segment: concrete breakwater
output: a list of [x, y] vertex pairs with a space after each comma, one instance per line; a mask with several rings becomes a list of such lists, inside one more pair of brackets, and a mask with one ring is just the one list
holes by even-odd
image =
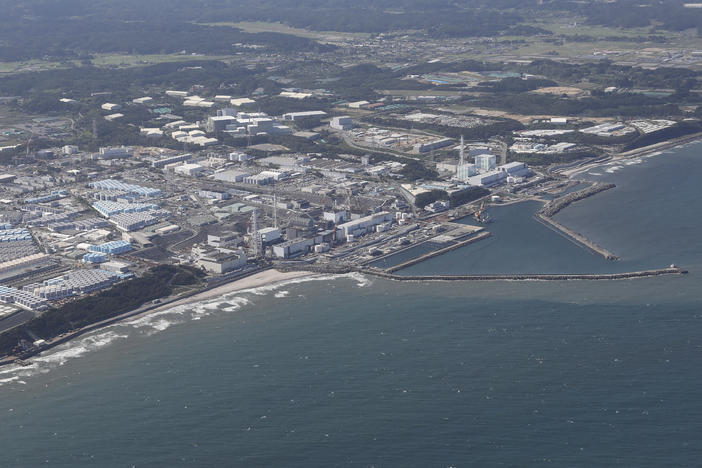
[[580, 280], [612, 280], [642, 278], [649, 277], [669, 275], [680, 275], [687, 274], [689, 271], [676, 267], [662, 269], [608, 274], [512, 274], [490, 275], [443, 275], [409, 276], [397, 275], [378, 270], [364, 270], [363, 272], [367, 274], [388, 279], [400, 281], [529, 281], [557, 281]]
[[483, 231], [477, 235], [468, 239], [456, 243], [444, 248], [430, 252], [419, 257], [407, 261], [389, 268], [384, 271], [392, 273], [432, 258], [468, 245], [491, 236], [491, 232]]
[[619, 257], [590, 240], [584, 236], [571, 230], [563, 225], [548, 217], [540, 213], [536, 213], [534, 216], [535, 219], [555, 231], [565, 236], [577, 244], [581, 245], [602, 256], [608, 260], [618, 260]]
[[595, 194], [615, 187], [615, 184], [607, 183], [597, 183], [589, 187], [566, 195], [557, 199], [553, 200], [542, 207], [539, 211], [534, 214], [534, 218], [543, 224], [568, 238], [577, 244], [585, 247], [602, 256], [608, 260], [618, 260], [619, 257], [593, 242], [586, 237], [573, 231], [565, 226], [552, 219], [553, 216], [566, 207], [575, 202], [591, 196]]
[[344, 274], [355, 272], [398, 281], [535, 281], [557, 281], [580, 280], [617, 280], [676, 275], [683, 275], [689, 273], [685, 269], [673, 266], [667, 268], [629, 272], [605, 274], [487, 274], [461, 275], [399, 275], [376, 268], [370, 267], [337, 266], [325, 265], [304, 265], [295, 266], [287, 264], [285, 268], [275, 268], [288, 271], [299, 270], [329, 274]]
[[575, 202], [586, 198], [606, 190], [616, 187], [616, 184], [606, 183], [597, 183], [589, 187], [566, 195], [551, 201], [542, 207], [537, 213], [550, 218], [566, 207]]

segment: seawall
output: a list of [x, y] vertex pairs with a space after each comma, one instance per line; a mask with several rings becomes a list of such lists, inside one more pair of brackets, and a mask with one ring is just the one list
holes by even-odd
[[601, 192], [615, 187], [615, 184], [605, 183], [598, 183], [586, 188], [566, 195], [550, 202], [543, 206], [538, 212], [533, 215], [535, 219], [550, 228], [566, 237], [577, 244], [582, 246], [602, 256], [608, 260], [618, 260], [619, 257], [590, 240], [581, 234], [575, 232], [563, 225], [552, 219], [553, 216], [574, 202], [581, 200]]
[[671, 275], [680, 275], [687, 274], [689, 271], [675, 267], [670, 268], [632, 272], [605, 274], [513, 274], [491, 275], [439, 275], [409, 276], [397, 275], [377, 270], [366, 270], [362, 273], [398, 281], [516, 281], [558, 281], [581, 280], [612, 280], [629, 279]]
[[407, 261], [389, 268], [384, 271], [392, 273], [432, 258], [468, 245], [491, 236], [491, 233], [484, 231], [477, 235], [466, 240], [456, 243], [444, 248], [430, 252], [419, 257]]

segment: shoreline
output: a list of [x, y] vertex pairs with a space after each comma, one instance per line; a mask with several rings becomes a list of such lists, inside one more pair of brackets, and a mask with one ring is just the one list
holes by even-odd
[[25, 361], [90, 332], [130, 319], [137, 319], [161, 312], [171, 308], [216, 298], [228, 294], [268, 286], [272, 286], [295, 279], [327, 275], [345, 275], [353, 272], [394, 281], [407, 282], [434, 282], [459, 281], [463, 282], [504, 281], [560, 281], [587, 280], [591, 281], [618, 280], [688, 274], [687, 270], [677, 267], [612, 274], [513, 274], [491, 275], [447, 275], [403, 276], [374, 269], [356, 268], [338, 268], [328, 271], [308, 265], [306, 269], [277, 268], [273, 267], [265, 270], [258, 270], [249, 275], [203, 289], [193, 291], [185, 295], [169, 297], [156, 304], [149, 303], [129, 312], [86, 326], [78, 330], [47, 340], [47, 344], [36, 350], [21, 356], [7, 356], [0, 359], [0, 367], [15, 364], [23, 365]]
[[[398, 269], [391, 271], [384, 271], [360, 267], [321, 268], [317, 265], [306, 264], [299, 269], [277, 265], [264, 270], [254, 269], [239, 276], [219, 282], [176, 296], [161, 298], [158, 303], [149, 302], [131, 311], [86, 326], [80, 329], [49, 339], [41, 348], [27, 352], [19, 356], [15, 355], [0, 357], [0, 367], [12, 364], [22, 364], [23, 360], [39, 355], [57, 346], [68, 342], [82, 335], [128, 319], [135, 319], [161, 312], [166, 309], [215, 298], [223, 295], [264, 286], [270, 286], [293, 279], [327, 274], [340, 275], [354, 272], [399, 281], [431, 282], [436, 281], [519, 281], [618, 280], [667, 275], [687, 275], [687, 270], [675, 267], [661, 269], [603, 275], [577, 274], [556, 275], [552, 274], [465, 275], [400, 276], [394, 274]], [[702, 140], [702, 132], [611, 155], [605, 160], [601, 160], [566, 170], [560, 173], [571, 180], [578, 174], [609, 163], [647, 155]], [[526, 199], [508, 200], [504, 205], [534, 200], [547, 204], [545, 199], [530, 197]], [[608, 258], [609, 252], [598, 246], [593, 248], [576, 237], [577, 241]], [[427, 258], [410, 261], [413, 265]], [[430, 257], [437, 256], [435, 251]]]
[[652, 153], [660, 152], [690, 143], [702, 140], [702, 132], [693, 134], [664, 141], [647, 146], [623, 152], [610, 154], [606, 159], [593, 162], [573, 168], [564, 170], [561, 174], [567, 178], [571, 179], [580, 173], [602, 166], [608, 163], [639, 157], [649, 156]]
[[227, 294], [265, 286], [271, 286], [294, 279], [319, 275], [316, 273], [302, 270], [294, 271], [283, 271], [272, 268], [264, 270], [255, 270], [252, 274], [190, 292], [184, 295], [165, 297], [158, 303], [149, 302], [133, 310], [86, 326], [80, 329], [49, 339], [44, 346], [21, 357], [13, 355], [0, 358], [0, 367], [17, 363], [43, 353], [57, 346], [68, 342], [84, 334], [130, 319], [137, 319], [175, 307], [215, 298]]

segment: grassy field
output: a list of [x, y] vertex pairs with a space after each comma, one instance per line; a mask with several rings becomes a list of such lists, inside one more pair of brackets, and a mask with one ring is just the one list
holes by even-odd
[[[129, 67], [158, 64], [159, 63], [171, 63], [197, 61], [228, 60], [234, 60], [236, 56], [210, 55], [198, 55], [176, 54], [151, 55], [107, 54], [97, 54], [92, 61], [93, 65], [100, 67]], [[4, 62], [0, 61], [0, 76], [4, 74], [11, 74], [30, 71], [41, 71], [62, 69], [81, 66], [81, 62], [76, 60], [64, 61], [59, 62], [55, 61], [31, 60], [30, 61], [12, 62]]]
[[106, 55], [96, 55], [92, 63], [97, 66], [131, 66], [148, 65], [160, 63], [168, 63], [190, 61], [200, 61], [223, 60], [231, 59], [235, 56], [208, 55], [172, 54], [154, 55], [104, 54]]
[[319, 41], [325, 43], [336, 43], [357, 39], [364, 39], [370, 37], [370, 34], [364, 33], [352, 33], [328, 31], [311, 31], [304, 29], [291, 27], [281, 23], [259, 22], [217, 22], [215, 23], [204, 23], [205, 25], [214, 26], [227, 26], [240, 29], [245, 32], [252, 33], [270, 32], [293, 35]]

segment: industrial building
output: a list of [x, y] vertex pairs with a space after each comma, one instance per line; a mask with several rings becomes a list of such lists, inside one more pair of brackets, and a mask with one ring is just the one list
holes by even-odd
[[507, 177], [507, 173], [499, 170], [493, 170], [495, 171], [490, 171], [468, 178], [467, 182], [471, 185], [478, 186], [490, 186], [498, 184], [504, 181]]
[[250, 106], [256, 103], [256, 101], [252, 99], [248, 98], [233, 98], [230, 100], [230, 104], [236, 107], [243, 107]]
[[332, 222], [337, 225], [346, 221], [347, 219], [347, 212], [344, 210], [340, 211], [328, 212], [323, 212], [323, 220], [327, 221]]
[[148, 226], [159, 223], [159, 219], [149, 212], [140, 212], [136, 213], [122, 213], [110, 217], [110, 221], [120, 230], [124, 232], [129, 232], [136, 231]]
[[247, 262], [247, 258], [245, 254], [242, 250], [235, 252], [222, 252], [215, 250], [213, 250], [197, 258], [197, 264], [209, 272], [217, 274], [223, 274], [246, 266]]
[[133, 149], [128, 147], [104, 147], [99, 149], [99, 152], [92, 154], [91, 159], [96, 160], [100, 160], [123, 159], [128, 158], [133, 156]]
[[238, 170], [226, 170], [228, 171], [217, 172], [211, 177], [215, 180], [229, 182], [234, 183], [238, 183], [243, 182], [245, 178], [249, 176], [250, 174], [246, 172]]
[[480, 171], [492, 171], [496, 166], [496, 156], [492, 154], [479, 154], [475, 156], [475, 164]]
[[477, 170], [477, 166], [469, 163], [465, 163], [457, 166], [456, 171], [456, 179], [463, 182], [467, 181], [471, 177], [476, 175], [478, 171]]
[[188, 176], [196, 176], [204, 172], [204, 167], [198, 164], [192, 163], [186, 163], [175, 168], [174, 172], [181, 175]]
[[309, 118], [320, 118], [324, 117], [328, 114], [323, 111], [304, 111], [300, 112], [295, 112], [283, 114], [283, 119], [287, 121], [295, 121], [304, 119]]
[[157, 189], [139, 186], [140, 185], [128, 184], [117, 180], [109, 179], [89, 183], [89, 187], [97, 190], [122, 192], [142, 198], [153, 198], [161, 195], [161, 191]]
[[391, 212], [384, 211], [344, 223], [337, 226], [336, 237], [336, 241], [348, 240], [365, 234], [371, 231], [376, 225], [392, 222], [394, 218]]
[[116, 240], [118, 241], [113, 241], [99, 245], [90, 246], [89, 250], [92, 252], [101, 253], [112, 255], [117, 255], [128, 252], [132, 249], [131, 245], [128, 241]]
[[314, 239], [299, 238], [297, 239], [293, 239], [273, 246], [273, 253], [275, 257], [285, 259], [305, 254], [309, 252], [314, 245]]
[[282, 236], [279, 228], [270, 227], [270, 228], [259, 229], [258, 232], [261, 237], [261, 241], [264, 243], [269, 243], [274, 242], [280, 240]]
[[339, 116], [331, 119], [330, 123], [330, 127], [339, 130], [347, 131], [353, 129], [353, 121], [351, 117], [347, 116]]
[[497, 171], [498, 170], [505, 173], [509, 176], [520, 177], [526, 177], [532, 174], [531, 172], [525, 163], [521, 162], [511, 162], [497, 167]]
[[98, 201], [92, 205], [94, 209], [104, 216], [109, 218], [122, 213], [136, 213], [150, 211], [159, 209], [158, 205], [147, 203], [126, 203], [107, 201]]
[[188, 93], [186, 91], [166, 90], [165, 94], [171, 97], [173, 97], [184, 98], [188, 96]]
[[444, 148], [453, 144], [453, 139], [439, 139], [433, 141], [421, 143], [414, 145], [413, 150], [417, 153], [425, 153]]
[[158, 160], [152, 162], [152, 167], [157, 168], [162, 168], [169, 164], [180, 162], [188, 161], [188, 160], [192, 159], [192, 154], [180, 154], [182, 155], [177, 155], [165, 158]]

